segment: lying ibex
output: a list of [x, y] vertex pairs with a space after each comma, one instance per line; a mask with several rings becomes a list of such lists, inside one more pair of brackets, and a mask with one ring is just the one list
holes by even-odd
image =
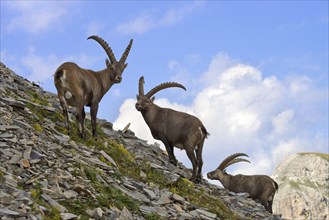
[[137, 96], [137, 101], [135, 106], [138, 111], [140, 111], [154, 138], [163, 142], [164, 145], [169, 156], [169, 162], [177, 165], [177, 160], [174, 155], [174, 146], [180, 149], [185, 149], [187, 155], [192, 163], [193, 169], [193, 174], [190, 180], [196, 182], [201, 181], [201, 172], [203, 163], [202, 158], [202, 152], [204, 141], [208, 134], [202, 122], [196, 117], [183, 112], [179, 112], [168, 108], [162, 108], [153, 103], [154, 99], [153, 95], [161, 90], [172, 87], [178, 87], [186, 90], [184, 86], [178, 83], [172, 82], [163, 83], [155, 87], [144, 96], [144, 77], [140, 77], [139, 82], [139, 93]]
[[63, 63], [56, 71], [54, 77], [54, 82], [58, 93], [58, 97], [64, 113], [66, 127], [69, 133], [69, 120], [67, 108], [67, 105], [75, 106], [77, 108], [76, 113], [76, 117], [79, 124], [79, 131], [81, 136], [84, 137], [84, 121], [85, 115], [84, 106], [89, 106], [91, 115], [92, 131], [93, 136], [96, 136], [96, 120], [99, 103], [107, 91], [116, 83], [120, 83], [122, 79], [122, 74], [124, 70], [128, 65], [125, 61], [131, 48], [133, 42], [132, 38], [120, 60], [117, 61], [112, 50], [102, 38], [93, 35], [87, 38], [97, 41], [103, 48], [107, 54], [110, 61], [106, 58], [106, 69], [99, 71], [88, 70], [80, 67], [77, 64], [70, 62]]
[[242, 156], [248, 156], [247, 154], [241, 153], [237, 153], [228, 157], [221, 163], [217, 169], [207, 174], [208, 179], [215, 180], [219, 180], [225, 188], [233, 192], [239, 193], [240, 192], [247, 192], [251, 198], [257, 202], [259, 201], [265, 208], [268, 212], [272, 213], [272, 206], [273, 200], [275, 193], [278, 189], [278, 185], [273, 179], [266, 175], [243, 175], [239, 174], [234, 176], [227, 173], [226, 172], [225, 168], [235, 163], [244, 161], [245, 162], [251, 162], [247, 160], [242, 158], [236, 158]]

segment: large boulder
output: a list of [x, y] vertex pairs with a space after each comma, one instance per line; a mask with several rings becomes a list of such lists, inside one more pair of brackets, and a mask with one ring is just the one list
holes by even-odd
[[273, 177], [279, 185], [279, 189], [274, 198], [273, 207], [273, 212], [277, 214], [282, 214], [282, 218], [287, 219], [320, 219], [324, 220], [329, 219], [329, 154], [315, 153], [299, 153], [287, 157], [276, 169], [273, 175]]

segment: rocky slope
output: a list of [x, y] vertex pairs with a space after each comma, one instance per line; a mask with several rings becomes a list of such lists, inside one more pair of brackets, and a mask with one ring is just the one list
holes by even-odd
[[[69, 136], [64, 127], [64, 121], [56, 96], [17, 75], [0, 62], [0, 219], [7, 219], [132, 219], [250, 219], [281, 219], [269, 214], [262, 206], [247, 198], [245, 194], [235, 194], [205, 181], [200, 186], [187, 181], [192, 172], [181, 164], [177, 168], [169, 163], [166, 154], [156, 145], [149, 145], [146, 141], [138, 139], [131, 130], [117, 131], [113, 130], [111, 123], [104, 120], [98, 120], [98, 135], [97, 139], [90, 137], [90, 121], [87, 119], [87, 138], [83, 141], [77, 134], [77, 128], [72, 121], [72, 131]], [[74, 118], [72, 110], [70, 117]]]
[[283, 218], [288, 219], [319, 219], [324, 220], [329, 219], [329, 154], [309, 153], [297, 153], [299, 154], [292, 155], [288, 157], [278, 166], [273, 175], [273, 178], [279, 183], [279, 190], [274, 199], [273, 210], [276, 213], [281, 213]]

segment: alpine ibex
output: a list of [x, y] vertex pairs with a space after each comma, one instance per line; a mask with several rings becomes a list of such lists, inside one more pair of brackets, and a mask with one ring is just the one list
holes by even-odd
[[272, 207], [273, 199], [275, 194], [278, 189], [278, 185], [273, 179], [266, 175], [231, 175], [226, 172], [225, 168], [235, 163], [240, 162], [249, 162], [251, 161], [241, 158], [236, 158], [242, 156], [248, 156], [247, 154], [241, 153], [237, 153], [228, 157], [221, 163], [217, 169], [207, 174], [208, 179], [215, 180], [219, 180], [225, 188], [233, 192], [239, 193], [240, 192], [247, 192], [251, 198], [257, 202], [259, 202], [264, 206], [266, 210], [272, 213]]
[[128, 64], [125, 62], [131, 48], [133, 42], [132, 38], [120, 60], [117, 61], [112, 50], [104, 40], [97, 36], [94, 35], [87, 38], [97, 41], [103, 48], [108, 56], [109, 60], [106, 58], [106, 69], [99, 71], [88, 70], [80, 67], [76, 64], [71, 62], [66, 62], [59, 66], [54, 75], [54, 82], [57, 90], [60, 103], [63, 109], [63, 114], [65, 118], [65, 124], [68, 131], [70, 131], [69, 122], [69, 118], [67, 109], [67, 105], [76, 106], [76, 117], [79, 124], [79, 132], [82, 137], [84, 136], [84, 121], [85, 115], [84, 106], [90, 107], [92, 130], [93, 136], [96, 136], [96, 120], [99, 103], [107, 91], [116, 83], [120, 83], [122, 79], [122, 73]]
[[153, 95], [161, 90], [172, 87], [178, 87], [186, 90], [184, 86], [175, 82], [171, 82], [163, 83], [153, 88], [144, 96], [144, 77], [140, 77], [139, 82], [139, 92], [135, 106], [138, 111], [140, 111], [154, 138], [163, 142], [169, 157], [169, 162], [177, 165], [177, 160], [174, 155], [174, 146], [180, 149], [185, 149], [186, 153], [192, 164], [193, 168], [193, 174], [190, 180], [194, 182], [201, 182], [201, 172], [203, 163], [202, 156], [202, 152], [204, 141], [208, 134], [207, 130], [199, 119], [193, 116], [183, 112], [179, 112], [168, 108], [162, 108], [153, 103], [154, 99]]

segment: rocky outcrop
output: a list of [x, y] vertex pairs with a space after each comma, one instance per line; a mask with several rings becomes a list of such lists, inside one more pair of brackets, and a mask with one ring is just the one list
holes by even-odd
[[[246, 194], [235, 194], [217, 186], [210, 184], [206, 181], [202, 184], [196, 185], [187, 180], [192, 171], [180, 164], [176, 167], [169, 163], [166, 154], [155, 144], [150, 144], [135, 137], [134, 133], [127, 128], [122, 131], [116, 131], [112, 129], [112, 124], [104, 120], [98, 120], [98, 138], [91, 138], [90, 120], [87, 120], [86, 132], [87, 138], [83, 140], [78, 136], [76, 124], [72, 121], [72, 130], [69, 135], [65, 129], [64, 122], [56, 95], [45, 91], [37, 85], [22, 78], [0, 63], [0, 219], [66, 219], [117, 219], [121, 220], [138, 219], [249, 219], [281, 219], [270, 214], [259, 204], [248, 198]], [[70, 109], [71, 118], [75, 116]]]
[[287, 157], [276, 169], [273, 175], [273, 177], [279, 185], [279, 189], [274, 199], [273, 208], [274, 213], [281, 213], [283, 219], [320, 219], [324, 220], [329, 219], [329, 154], [311, 153], [299, 153]]

